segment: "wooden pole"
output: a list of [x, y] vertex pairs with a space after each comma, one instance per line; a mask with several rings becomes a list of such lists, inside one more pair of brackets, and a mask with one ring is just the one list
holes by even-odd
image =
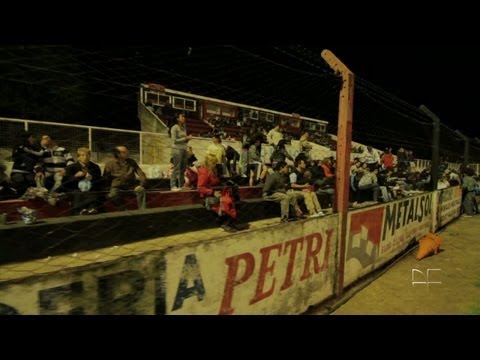
[[335, 287], [335, 295], [340, 296], [343, 292], [347, 228], [347, 220], [349, 204], [350, 170], [350, 162], [352, 131], [353, 112], [354, 90], [354, 75], [330, 50], [324, 50], [321, 55], [322, 57], [333, 70], [342, 77], [343, 85], [340, 93], [339, 106], [337, 144], [337, 150], [336, 159], [337, 163], [336, 172], [336, 205], [339, 217], [338, 226], [339, 251], [337, 257], [337, 277]]

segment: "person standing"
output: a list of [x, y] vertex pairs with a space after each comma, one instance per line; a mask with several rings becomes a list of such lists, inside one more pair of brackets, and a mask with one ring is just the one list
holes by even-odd
[[172, 191], [179, 191], [184, 185], [184, 174], [187, 167], [187, 158], [188, 160], [187, 147], [188, 141], [192, 139], [192, 135], [187, 135], [185, 123], [186, 119], [184, 114], [180, 113], [177, 117], [177, 124], [172, 127], [171, 130], [172, 152], [173, 170], [170, 180], [170, 187]]

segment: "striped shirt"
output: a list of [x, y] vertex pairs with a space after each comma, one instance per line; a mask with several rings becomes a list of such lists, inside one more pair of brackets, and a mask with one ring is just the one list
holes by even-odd
[[42, 156], [43, 165], [43, 169], [48, 173], [55, 173], [61, 170], [66, 168], [67, 166], [76, 163], [71, 155], [64, 147], [55, 146], [50, 149], [44, 149], [44, 152]]

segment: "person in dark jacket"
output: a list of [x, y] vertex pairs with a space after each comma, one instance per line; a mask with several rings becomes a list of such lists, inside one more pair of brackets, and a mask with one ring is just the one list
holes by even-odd
[[12, 157], [14, 162], [12, 168], [10, 176], [12, 187], [16, 189], [18, 196], [22, 196], [29, 187], [36, 187], [34, 168], [39, 162], [44, 153], [45, 152], [34, 145], [34, 139], [33, 135], [29, 133], [25, 133], [21, 144], [13, 149]]
[[294, 207], [297, 217], [301, 217], [302, 213], [297, 202], [297, 196], [293, 193], [287, 193], [286, 187], [288, 178], [289, 168], [285, 161], [279, 161], [274, 169], [274, 173], [268, 176], [267, 177], [263, 190], [263, 199], [280, 203], [281, 211], [281, 222], [287, 222], [296, 218], [290, 218], [289, 213], [289, 209], [290, 205]]

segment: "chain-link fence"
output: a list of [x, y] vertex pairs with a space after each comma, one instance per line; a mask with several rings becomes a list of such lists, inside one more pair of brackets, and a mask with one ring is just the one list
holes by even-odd
[[[71, 198], [38, 200], [8, 200], [4, 208], [9, 210], [9, 224], [0, 229], [0, 283], [26, 278], [27, 285], [41, 278], [71, 305], [71, 309], [64, 311], [53, 306], [51, 293], [42, 292], [39, 303], [45, 313], [132, 313], [130, 305], [137, 303], [141, 292], [162, 292], [172, 279], [161, 278], [146, 286], [134, 271], [156, 272], [165, 278], [176, 272], [185, 275], [173, 291], [203, 302], [198, 265], [192, 248], [205, 242], [206, 260], [201, 266], [208, 269], [221, 258], [220, 266], [232, 264], [244, 270], [244, 276], [228, 272], [228, 278], [235, 282], [232, 288], [242, 283], [254, 270], [248, 266], [255, 262], [263, 267], [258, 279], [268, 274], [270, 252], [287, 253], [282, 244], [262, 250], [256, 245], [275, 232], [290, 244], [291, 258], [281, 291], [289, 286], [297, 246], [295, 242], [308, 234], [321, 233], [329, 237], [336, 232], [337, 218], [331, 207], [335, 202], [335, 181], [320, 182], [318, 198], [321, 209], [328, 217], [324, 220], [312, 219], [295, 226], [295, 235], [288, 239], [289, 222], [280, 223], [280, 205], [263, 199], [263, 182], [249, 187], [248, 179], [239, 190], [241, 200], [237, 204], [237, 226], [243, 238], [231, 245], [225, 242], [227, 251], [240, 253], [236, 258], [223, 259], [224, 253], [210, 257], [208, 250], [215, 254], [218, 239], [225, 241], [230, 235], [220, 223], [225, 219], [204, 206], [205, 201], [195, 189], [176, 192], [171, 191], [168, 176], [164, 176], [170, 162], [171, 144], [164, 125], [147, 132], [4, 118], [0, 118], [1, 144], [1, 158], [11, 162], [11, 149], [18, 145], [21, 134], [27, 131], [38, 137], [47, 133], [59, 145], [66, 148], [73, 154], [78, 146], [92, 149], [92, 160], [101, 164], [112, 158], [111, 150], [120, 144], [128, 147], [131, 157], [142, 165], [149, 178], [164, 178], [164, 191], [146, 191], [146, 209], [139, 210], [135, 193], [125, 193], [126, 211], [120, 211], [104, 190], [95, 193], [104, 208], [99, 214], [88, 216], [71, 216]], [[263, 56], [234, 47], [214, 48], [214, 57], [206, 46], [203, 52], [196, 50], [191, 59], [211, 65], [208, 74], [217, 77], [199, 81], [192, 73], [188, 76], [156, 69], [148, 74], [167, 79], [184, 90], [191, 85], [195, 89], [205, 89], [205, 94], [220, 97], [219, 93], [230, 100], [293, 113], [307, 112], [309, 116], [328, 120], [331, 134], [337, 134], [338, 94], [342, 80], [319, 60], [311, 62], [308, 54], [293, 50], [284, 55], [297, 58], [287, 66], [273, 62]], [[402, 160], [412, 176], [430, 166], [432, 143], [431, 119], [417, 109], [361, 78], [356, 83], [352, 139], [360, 144], [355, 149], [363, 163], [366, 159], [365, 149], [370, 145], [382, 152], [391, 147], [397, 158], [399, 149], [414, 153]], [[297, 275], [307, 285], [311, 271], [322, 275], [323, 267], [314, 257], [321, 248], [313, 246], [311, 237], [306, 252], [306, 264]], [[463, 154], [462, 143], [452, 144], [447, 130], [441, 134], [441, 143], [450, 161], [462, 160], [454, 156]], [[36, 210], [39, 222], [31, 225], [22, 224], [17, 209], [23, 206]], [[335, 157], [330, 149], [317, 147], [318, 160], [324, 161], [323, 172], [335, 172], [335, 164], [326, 158]], [[195, 139], [190, 143], [199, 160], [203, 160], [209, 140]], [[187, 259], [184, 268], [173, 260], [167, 274], [163, 260], [170, 257], [170, 252], [179, 252]], [[424, 179], [408, 178], [408, 187], [395, 186], [395, 192], [405, 191], [408, 197]], [[230, 81], [250, 88], [233, 88], [223, 79], [236, 69]], [[163, 57], [170, 67], [184, 58], [179, 56]], [[293, 218], [299, 215], [292, 200], [289, 216]], [[143, 263], [150, 255], [159, 259], [159, 264]], [[216, 279], [207, 286], [222, 288], [227, 286]], [[262, 284], [255, 289], [257, 300], [264, 296]], [[252, 91], [250, 82], [253, 78], [263, 85]], [[145, 169], [147, 165], [166, 166], [162, 171]], [[306, 206], [299, 210], [306, 215], [318, 216]], [[122, 276], [132, 279], [126, 291], [121, 280]], [[254, 249], [262, 254], [255, 260], [247, 254]], [[112, 76], [115, 71], [104, 67], [102, 75]], [[85, 303], [81, 306], [75, 302], [84, 292]], [[99, 55], [83, 50], [77, 57]], [[105, 279], [118, 269], [119, 278]], [[109, 285], [112, 281], [118, 284], [115, 294]], [[219, 65], [210, 61], [220, 57], [225, 60]], [[101, 54], [110, 64], [118, 61]], [[118, 303], [124, 304], [126, 311], [116, 309]], [[105, 305], [92, 309], [95, 301]], [[374, 158], [376, 167], [385, 163]], [[316, 96], [306, 97], [304, 89]], [[240, 152], [242, 146], [237, 143], [234, 148]], [[330, 260], [330, 272], [336, 261]], [[132, 84], [123, 84], [129, 91]], [[471, 150], [472, 157], [476, 157], [476, 150]], [[185, 66], [190, 72], [195, 66]], [[177, 299], [169, 300], [178, 305]]]
[[42, 135], [49, 135], [57, 145], [64, 147], [74, 156], [77, 148], [86, 147], [92, 151], [92, 161], [102, 163], [112, 157], [112, 152], [115, 147], [122, 145], [129, 149], [130, 157], [142, 164], [152, 165], [159, 164], [169, 164], [170, 140], [166, 134], [93, 127], [66, 124], [14, 119], [0, 118], [0, 132], [4, 134], [0, 148], [1, 159], [5, 161], [11, 161], [12, 149], [22, 143], [24, 132], [31, 133], [38, 142]]

